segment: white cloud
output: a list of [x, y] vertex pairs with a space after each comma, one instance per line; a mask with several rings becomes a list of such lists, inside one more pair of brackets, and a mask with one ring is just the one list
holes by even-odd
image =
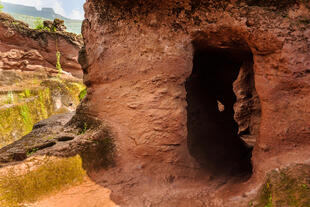
[[[41, 10], [42, 7], [46, 7], [45, 6], [43, 2], [43, 0], [1, 0], [4, 2], [12, 3], [16, 4], [20, 4], [28, 6], [33, 6], [37, 8], [39, 10]], [[51, 1], [47, 4], [49, 4], [53, 1]]]
[[12, 3], [16, 4], [20, 4], [28, 6], [33, 6], [40, 10], [45, 7], [53, 8], [55, 12], [55, 13], [59, 14], [68, 18], [77, 19], [84, 19], [83, 14], [81, 11], [77, 10], [72, 10], [70, 14], [67, 14], [64, 9], [62, 4], [63, 3], [58, 0], [1, 0], [4, 2]]
[[55, 13], [59, 14], [63, 16], [66, 16], [66, 13], [63, 7], [62, 8], [62, 4], [56, 0], [56, 1], [53, 2], [53, 4], [52, 8], [54, 9]]
[[69, 18], [73, 19], [77, 19], [81, 20], [84, 19], [84, 16], [82, 12], [78, 10], [74, 10], [76, 9], [72, 10], [71, 15], [70, 13]]

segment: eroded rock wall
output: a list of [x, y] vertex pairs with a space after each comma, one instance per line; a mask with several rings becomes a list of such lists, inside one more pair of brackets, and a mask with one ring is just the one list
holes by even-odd
[[81, 79], [83, 75], [82, 69], [78, 61], [78, 54], [83, 44], [81, 36], [72, 33], [34, 29], [30, 29], [27, 24], [16, 20], [4, 13], [0, 13], [0, 116], [1, 120], [0, 127], [0, 148], [19, 139], [31, 131], [34, 124], [54, 114], [63, 113], [70, 111], [74, 111], [79, 102], [79, 93], [84, 87]]
[[[60, 78], [55, 77], [53, 78], [49, 77], [45, 74], [33, 74], [33, 72], [19, 72], [9, 70], [11, 71], [0, 71], [0, 76], [5, 78], [4, 82], [0, 77], [0, 148], [16, 141], [32, 131], [34, 124], [53, 115], [75, 111], [76, 107], [80, 103], [79, 96], [80, 92], [85, 88], [81, 80], [73, 77], [64, 75]], [[10, 85], [12, 82], [14, 86]], [[6, 84], [8, 81], [10, 84]]]
[[83, 44], [81, 36], [72, 33], [62, 32], [53, 32], [31, 29], [24, 23], [16, 20], [4, 13], [0, 13], [0, 69], [8, 70], [12, 70], [35, 71], [44, 69], [51, 73], [51, 69], [56, 69], [56, 65], [57, 61], [56, 52], [60, 51], [60, 63], [63, 70], [70, 73], [78, 78], [82, 78], [83, 74], [81, 67], [77, 60], [79, 51]]
[[[146, 1], [88, 0], [85, 5], [86, 15], [83, 25], [83, 35], [86, 47], [81, 58], [85, 72], [84, 81], [88, 88], [88, 95], [78, 112], [96, 117], [110, 125], [115, 134], [116, 154], [115, 165], [103, 173], [100, 182], [112, 189], [112, 199], [118, 204], [125, 206], [230, 206], [248, 206], [248, 202], [263, 181], [266, 173], [270, 170], [283, 167], [292, 163], [309, 163], [310, 141], [309, 137], [310, 103], [310, 57], [309, 52], [310, 22], [309, 1], [204, 1], [195, 0], [175, 1]], [[189, 153], [188, 144], [188, 122], [186, 81], [192, 73], [194, 55], [198, 50], [210, 53], [231, 51], [231, 64], [228, 69], [234, 68], [247, 60], [237, 55], [245, 53], [252, 55], [255, 88], [261, 107], [254, 107], [252, 111], [261, 111], [258, 116], [245, 116], [249, 121], [243, 126], [250, 127], [256, 138], [252, 159], [254, 173], [246, 185], [233, 186], [227, 177], [223, 180], [208, 167], [203, 167], [197, 158]], [[205, 147], [206, 151], [214, 156], [234, 157], [230, 166], [220, 173], [231, 175], [231, 169], [241, 166], [238, 162], [243, 156], [232, 149], [245, 149], [243, 142], [233, 135], [230, 147]], [[212, 141], [207, 143], [218, 145], [220, 142]], [[232, 128], [236, 131], [235, 127], [229, 126], [221, 131]], [[205, 62], [205, 70], [211, 70]], [[214, 133], [207, 140], [218, 135]], [[215, 62], [213, 70], [217, 71]], [[232, 106], [229, 102], [230, 114]], [[222, 114], [217, 111], [215, 116]], [[215, 128], [219, 128], [218, 121]], [[254, 84], [252, 79], [249, 84]]]

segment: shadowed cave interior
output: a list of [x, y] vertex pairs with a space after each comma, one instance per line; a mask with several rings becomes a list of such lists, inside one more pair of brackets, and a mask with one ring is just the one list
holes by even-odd
[[187, 107], [188, 146], [190, 154], [194, 157], [201, 166], [216, 174], [241, 175], [251, 175], [252, 171], [251, 157], [253, 148], [239, 137], [243, 134], [250, 133], [248, 128], [244, 131], [240, 132], [238, 124], [234, 118], [235, 113], [234, 106], [237, 100], [233, 85], [238, 77], [240, 69], [244, 63], [251, 63], [247, 70], [251, 70], [251, 80], [244, 84], [252, 84], [255, 91], [254, 83], [253, 72], [253, 58], [250, 50], [244, 49], [233, 49], [207, 48], [195, 48], [193, 63], [193, 70], [191, 75], [186, 82], [188, 109]]

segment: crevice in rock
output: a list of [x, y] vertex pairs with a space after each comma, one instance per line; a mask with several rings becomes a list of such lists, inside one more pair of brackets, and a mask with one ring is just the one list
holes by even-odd
[[[236, 104], [242, 102], [245, 107], [252, 107], [249, 100], [258, 99], [257, 119], [260, 119], [260, 107], [258, 97], [255, 90], [253, 75], [253, 58], [249, 48], [224, 48], [199, 47], [194, 43], [195, 51], [193, 61], [193, 70], [191, 75], [186, 82], [187, 98], [188, 105], [187, 112], [188, 142], [189, 153], [194, 157], [201, 166], [219, 175], [222, 174], [237, 175], [238, 174], [251, 175], [252, 171], [251, 157], [252, 155], [252, 147], [243, 140], [240, 135], [245, 136], [257, 130], [250, 130], [253, 128], [257, 129], [257, 125], [260, 121], [252, 122], [251, 113], [251, 108], [246, 112]], [[241, 76], [246, 73], [246, 77]], [[239, 119], [235, 120], [236, 116]]]
[[42, 144], [35, 147], [34, 148], [38, 150], [40, 150], [48, 148], [53, 146], [57, 143], [54, 141], [47, 141], [47, 142]]
[[73, 139], [75, 138], [72, 136], [62, 136], [55, 139], [58, 141], [63, 142], [74, 140]]

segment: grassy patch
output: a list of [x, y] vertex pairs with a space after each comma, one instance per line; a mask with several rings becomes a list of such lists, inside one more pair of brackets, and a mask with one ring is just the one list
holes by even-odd
[[31, 96], [31, 91], [29, 89], [25, 89], [24, 92], [25, 98], [27, 98]]
[[18, 206], [23, 203], [29, 202], [33, 202], [37, 200], [43, 196], [60, 190], [67, 186], [77, 183], [81, 182], [84, 178], [85, 172], [82, 167], [82, 159], [78, 156], [69, 158], [65, 158], [53, 160], [46, 158], [43, 163], [42, 163], [33, 169], [28, 168], [26, 172], [19, 176], [12, 168], [5, 176], [0, 177], [0, 206], [13, 207]]
[[26, 126], [26, 131], [31, 131], [33, 126], [33, 121], [31, 116], [30, 111], [27, 105], [21, 105], [20, 108], [20, 114], [23, 120], [24, 124], [25, 128]]

